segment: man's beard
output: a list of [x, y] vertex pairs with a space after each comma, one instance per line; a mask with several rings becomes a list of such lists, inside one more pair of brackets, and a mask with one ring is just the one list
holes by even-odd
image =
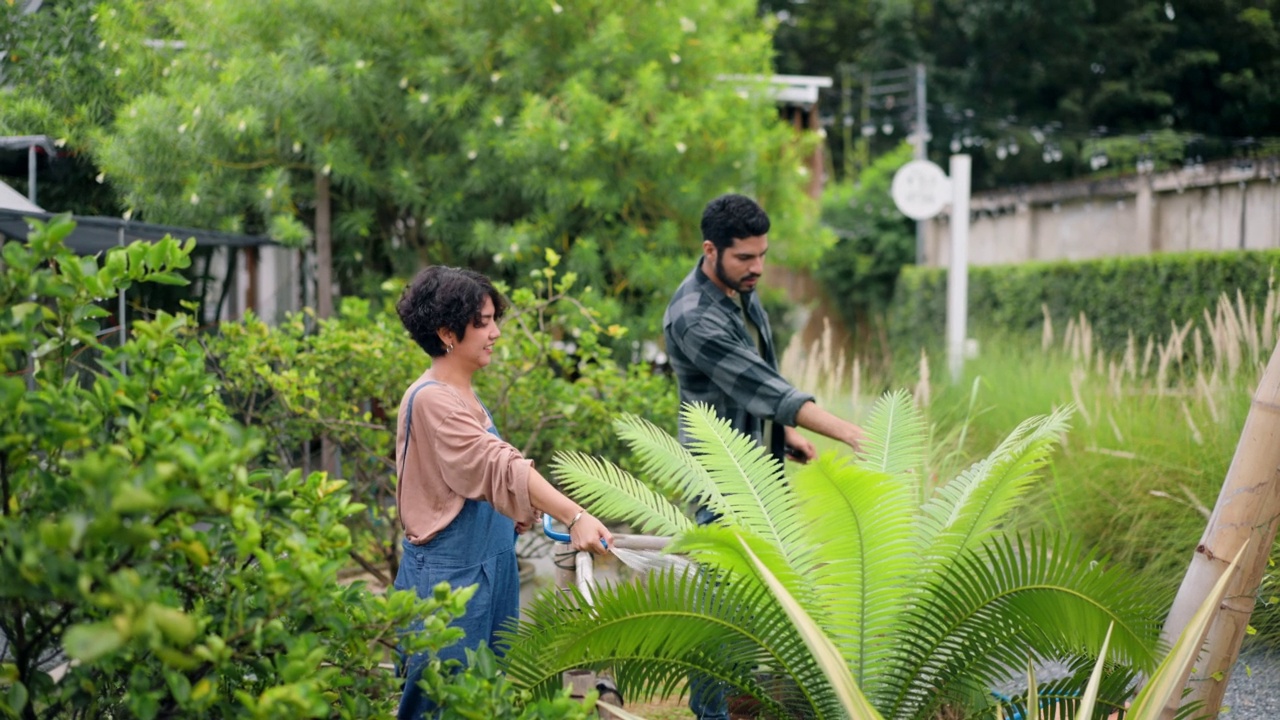
[[754, 287], [744, 289], [740, 285], [747, 280], [757, 280], [760, 276], [756, 274], [748, 274], [735, 281], [728, 277], [723, 267], [723, 253], [717, 253], [717, 258], [715, 266], [715, 272], [718, 279], [727, 287], [740, 294], [748, 294], [754, 291]]

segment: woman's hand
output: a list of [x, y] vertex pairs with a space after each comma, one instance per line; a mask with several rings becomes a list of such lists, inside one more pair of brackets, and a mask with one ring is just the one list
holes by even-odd
[[575, 550], [590, 552], [601, 556], [609, 552], [608, 547], [612, 547], [613, 537], [609, 530], [597, 519], [584, 511], [570, 530], [571, 544]]

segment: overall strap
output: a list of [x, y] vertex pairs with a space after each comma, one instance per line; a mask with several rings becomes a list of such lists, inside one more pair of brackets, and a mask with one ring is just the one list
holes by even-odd
[[417, 393], [426, 386], [440, 384], [438, 381], [428, 380], [419, 385], [412, 390], [408, 399], [405, 426], [405, 434], [398, 472], [398, 478], [403, 481], [403, 476], [404, 466], [407, 461], [407, 452], [411, 436], [413, 412], [413, 408]]

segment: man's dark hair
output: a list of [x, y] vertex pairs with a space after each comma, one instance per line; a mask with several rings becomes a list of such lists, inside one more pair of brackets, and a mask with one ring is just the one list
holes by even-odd
[[486, 295], [493, 301], [495, 322], [501, 319], [507, 304], [486, 276], [470, 270], [443, 266], [431, 266], [420, 271], [404, 290], [396, 306], [401, 322], [417, 344], [431, 357], [441, 357], [447, 350], [437, 334], [441, 328], [448, 328], [462, 341], [468, 325], [479, 327], [481, 309]]
[[722, 251], [732, 246], [738, 239], [766, 235], [770, 228], [770, 221], [767, 214], [754, 200], [739, 194], [726, 194], [711, 200], [705, 207], [701, 222], [701, 229], [703, 238], [712, 242], [716, 249]]

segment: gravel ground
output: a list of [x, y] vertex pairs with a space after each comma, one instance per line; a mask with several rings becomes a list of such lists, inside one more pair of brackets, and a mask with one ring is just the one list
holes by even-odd
[[1229, 710], [1220, 716], [1225, 720], [1280, 720], [1280, 649], [1268, 652], [1256, 651], [1247, 652], [1242, 656], [1232, 673], [1224, 701]]

